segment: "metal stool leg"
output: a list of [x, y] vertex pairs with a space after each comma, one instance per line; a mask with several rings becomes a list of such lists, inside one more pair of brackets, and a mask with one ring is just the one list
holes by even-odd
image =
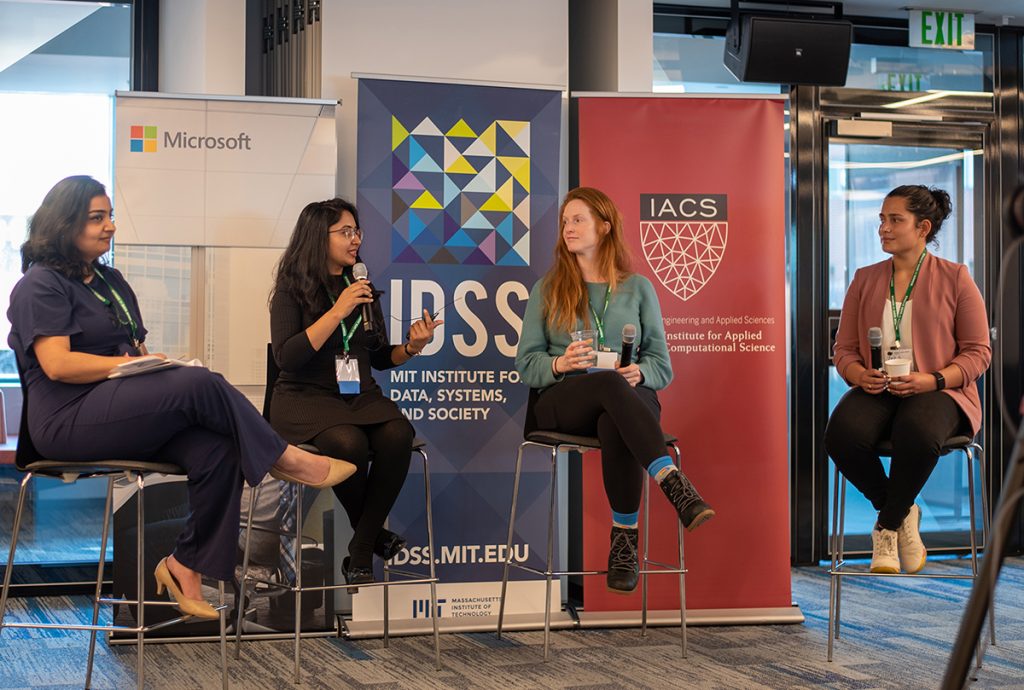
[[[845, 559], [845, 508], [846, 504], [848, 483], [844, 477], [842, 481], [840, 492], [839, 527], [838, 536], [838, 556], [840, 568]], [[841, 598], [843, 583], [842, 577], [837, 577], [836, 586], [835, 637], [839, 640], [841, 629]]]
[[[113, 488], [113, 476], [109, 476], [107, 483], [107, 491], [103, 519], [100, 555], [98, 563], [96, 586], [94, 596], [91, 624], [94, 626], [98, 625], [100, 599], [102, 592], [102, 586], [105, 564], [105, 557], [108, 540]], [[91, 677], [94, 665], [94, 659], [97, 631], [93, 629], [90, 633], [90, 638], [85, 685], [86, 690], [91, 687]]]
[[144, 690], [144, 634], [142, 630], [144, 626], [144, 601], [145, 597], [144, 580], [144, 530], [145, 526], [144, 513], [144, 493], [145, 483], [143, 474], [139, 472], [136, 479], [138, 489], [137, 494], [137, 617], [137, 625], [139, 630], [137, 634], [137, 684], [138, 690]]
[[557, 468], [558, 446], [553, 446], [551, 452], [551, 468], [550, 491], [547, 550], [545, 610], [544, 635], [544, 661], [548, 661], [549, 653], [551, 606], [552, 575], [554, 548], [554, 537], [555, 511], [557, 492]]
[[425, 501], [427, 528], [428, 549], [430, 554], [429, 564], [431, 599], [431, 614], [433, 625], [434, 648], [435, 654], [435, 670], [441, 670], [439, 634], [439, 613], [437, 609], [436, 574], [436, 563], [432, 510], [432, 502], [428, 458], [426, 452], [422, 449], [417, 450], [422, 457], [423, 465]]
[[[983, 448], [978, 443], [972, 443], [970, 447], [975, 449], [980, 479], [982, 510], [982, 519], [983, 541], [986, 558], [989, 554], [989, 528], [991, 521], [991, 515], [988, 500], [988, 485], [987, 464], [984, 458]], [[989, 599], [989, 621], [990, 643], [996, 646], [994, 595]]]
[[244, 544], [242, 568], [239, 585], [238, 599], [236, 603], [237, 614], [235, 636], [235, 660], [240, 659], [240, 651], [243, 619], [245, 610], [250, 552], [254, 508], [258, 500], [261, 487], [258, 485], [250, 491], [250, 499], [247, 517]]
[[[389, 587], [387, 583], [390, 581], [390, 570], [385, 564], [384, 571], [384, 584], [382, 588], [383, 602], [383, 646], [388, 649], [390, 640], [389, 635]], [[434, 555], [431, 550], [430, 556], [432, 560]]]
[[[678, 557], [679, 580], [680, 600], [680, 623], [681, 653], [683, 658], [688, 658], [688, 635], [686, 621], [685, 571], [684, 538], [685, 531], [680, 520], [675, 520], [677, 527]], [[681, 460], [679, 448], [673, 443], [668, 445], [673, 451], [675, 464], [678, 470], [681, 471]]]
[[295, 629], [294, 650], [294, 684], [301, 684], [300, 653], [301, 631], [301, 624], [302, 574], [302, 547], [301, 538], [303, 527], [302, 523], [303, 517], [303, 487], [300, 483], [295, 486], [297, 491], [295, 508], [296, 512], [296, 517], [295, 521], [296, 527], [294, 547], [295, 555], [295, 618], [294, 625]]
[[832, 522], [830, 540], [831, 559], [827, 648], [827, 662], [833, 662], [833, 641], [838, 632], [838, 628], [835, 623], [837, 595], [837, 585], [839, 578], [836, 572], [839, 563], [838, 556], [839, 495], [839, 484], [842, 479], [837, 470], [833, 490], [832, 513]]
[[2, 631], [8, 597], [21, 521], [28, 483], [33, 476], [32, 472], [27, 472], [21, 483], [13, 522], [8, 560], [5, 569], [2, 590], [0, 594], [0, 633]]
[[[971, 554], [971, 562], [972, 576], [976, 581], [978, 574], [978, 553], [975, 529], [976, 512], [975, 510], [973, 449], [969, 446], [963, 449], [965, 454], [968, 479], [969, 509], [969, 531]], [[979, 642], [975, 649], [976, 657], [976, 666], [979, 670], [982, 665], [982, 646]]]
[[510, 565], [512, 557], [512, 546], [518, 495], [520, 483], [523, 453], [525, 444], [520, 444], [518, 452], [514, 472], [513, 491], [509, 519], [508, 533], [499, 604], [499, 611], [497, 627], [497, 638], [501, 638]]
[[[643, 522], [643, 547], [642, 566], [641, 570], [646, 571], [648, 566], [649, 554], [649, 497], [650, 493], [649, 488], [650, 476], [646, 475], [642, 488]], [[642, 601], [641, 622], [641, 637], [647, 637], [648, 601], [648, 576], [645, 571], [641, 578], [641, 597]]]
[[225, 604], [225, 588], [224, 581], [218, 581], [220, 611], [219, 616], [220, 653], [221, 659], [222, 690], [228, 690], [229, 685], [227, 667], [227, 653], [226, 626], [227, 610]]

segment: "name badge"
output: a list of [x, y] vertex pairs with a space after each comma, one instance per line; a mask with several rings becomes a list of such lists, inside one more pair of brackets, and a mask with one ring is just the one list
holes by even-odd
[[908, 347], [899, 347], [891, 346], [886, 353], [885, 360], [898, 359], [904, 359], [913, 362], [913, 357], [912, 348]]
[[336, 377], [340, 394], [347, 395], [358, 394], [360, 391], [360, 379], [357, 359], [349, 357], [346, 353], [346, 355], [336, 355]]

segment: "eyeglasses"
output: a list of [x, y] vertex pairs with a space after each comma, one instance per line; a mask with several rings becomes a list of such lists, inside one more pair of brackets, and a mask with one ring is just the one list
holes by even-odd
[[335, 230], [329, 230], [329, 233], [338, 233], [343, 237], [349, 240], [356, 238], [361, 240], [363, 236], [363, 232], [361, 228], [349, 226], [344, 226]]

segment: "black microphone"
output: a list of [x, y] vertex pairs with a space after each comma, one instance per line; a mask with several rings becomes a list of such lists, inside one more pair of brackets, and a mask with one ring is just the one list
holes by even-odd
[[[372, 303], [364, 303], [362, 306], [363, 326], [365, 331], [373, 331], [373, 314]], [[365, 263], [359, 262], [354, 265], [352, 271], [353, 277], [357, 280], [363, 280], [368, 281], [368, 271]], [[371, 291], [373, 290], [371, 284]]]
[[619, 368], [628, 366], [632, 363], [632, 359], [634, 343], [636, 336], [636, 327], [632, 324], [626, 324], [622, 331], [622, 344]]
[[882, 329], [879, 327], [871, 327], [868, 331], [868, 337], [871, 353], [871, 368], [877, 370], [882, 370], [882, 353], [881, 349], [882, 343]]

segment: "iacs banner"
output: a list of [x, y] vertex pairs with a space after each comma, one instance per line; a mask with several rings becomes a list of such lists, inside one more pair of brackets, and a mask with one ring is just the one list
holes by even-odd
[[[658, 292], [674, 373], [671, 385], [660, 392], [663, 430], [679, 437], [683, 468], [718, 515], [685, 538], [687, 610], [716, 609], [715, 621], [726, 622], [732, 617], [767, 621], [800, 620], [799, 610], [791, 607], [790, 581], [786, 372], [784, 101], [776, 99], [581, 97], [578, 101], [580, 184], [603, 189], [623, 212], [627, 240], [634, 254], [634, 270], [652, 280]], [[610, 513], [595, 463], [584, 463], [584, 568], [603, 568], [607, 562]], [[660, 562], [675, 561], [677, 514], [656, 487], [651, 496], [651, 556]], [[640, 610], [640, 593], [629, 597], [610, 596], [598, 577], [585, 579], [585, 613]], [[651, 577], [651, 609], [679, 612], [679, 586], [674, 576]]]
[[[361, 253], [388, 315], [391, 343], [403, 343], [412, 321], [423, 317], [424, 308], [444, 321], [423, 353], [404, 366], [376, 375], [389, 396], [396, 401], [427, 445], [430, 462], [435, 533], [435, 552], [427, 550], [423, 487], [416, 459], [389, 525], [409, 538], [409, 548], [394, 559], [395, 566], [425, 573], [432, 560], [440, 578], [437, 615], [470, 620], [495, 615], [505, 549], [515, 453], [522, 438], [527, 391], [513, 365], [530, 287], [548, 268], [557, 231], [558, 180], [562, 99], [558, 90], [361, 79], [358, 96], [358, 205], [364, 237]], [[547, 458], [534, 457], [525, 464], [513, 549], [515, 560], [543, 567], [549, 487]], [[391, 589], [391, 618], [429, 618], [429, 590], [425, 584]], [[514, 582], [511, 613], [543, 612], [543, 582]], [[353, 621], [381, 620], [381, 589], [365, 588], [353, 598]]]

